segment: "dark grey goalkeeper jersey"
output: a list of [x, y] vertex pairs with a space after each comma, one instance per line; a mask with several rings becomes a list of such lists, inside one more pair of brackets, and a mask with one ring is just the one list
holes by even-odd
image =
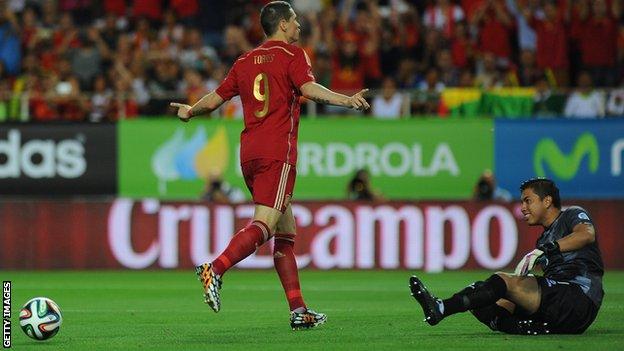
[[[563, 281], [573, 283], [580, 285], [583, 291], [594, 303], [599, 308], [604, 294], [602, 286], [602, 277], [604, 272], [604, 268], [598, 244], [598, 237], [596, 232], [596, 240], [592, 243], [578, 250], [567, 252], [557, 255], [548, 257], [548, 262], [543, 267], [544, 273], [544, 277], [559, 281]], [[560, 214], [550, 227], [545, 230], [538, 239], [536, 245], [537, 246], [560, 239], [572, 233], [574, 226], [580, 223], [584, 223], [593, 225], [592, 221], [587, 212], [583, 208], [576, 206], [571, 206], [560, 213]]]

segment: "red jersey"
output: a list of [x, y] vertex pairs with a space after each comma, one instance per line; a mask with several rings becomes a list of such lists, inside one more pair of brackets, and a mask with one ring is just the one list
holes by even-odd
[[618, 31], [616, 19], [608, 18], [598, 19], [592, 18], [584, 23], [580, 39], [580, 46], [583, 64], [590, 67], [603, 66], [607, 66], [611, 67], [615, 65], [616, 61], [616, 55], [617, 33]]
[[498, 57], [503, 58], [509, 58], [511, 55], [510, 32], [509, 33], [510, 28], [497, 19], [493, 13], [487, 14], [481, 25], [480, 32], [480, 48], [482, 52], [487, 52], [492, 53]]
[[240, 153], [241, 163], [260, 158], [273, 159], [296, 165], [297, 155], [297, 142], [300, 108], [299, 98], [301, 85], [314, 80], [309, 59], [302, 48], [280, 41], [266, 41], [265, 43], [238, 58], [216, 92], [225, 101], [236, 95], [240, 95], [243, 106], [245, 127], [241, 134], [241, 146]]
[[540, 68], [562, 69], [568, 67], [568, 36], [563, 19], [559, 19], [555, 22], [551, 22], [543, 20], [531, 19], [530, 24], [535, 30], [537, 34], [537, 63]]

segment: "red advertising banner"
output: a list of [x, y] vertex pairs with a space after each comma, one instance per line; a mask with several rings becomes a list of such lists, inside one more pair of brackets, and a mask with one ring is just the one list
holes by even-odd
[[[70, 201], [0, 202], [0, 269], [129, 269], [186, 268], [213, 259], [227, 244], [234, 233], [248, 222], [253, 212], [253, 205], [209, 205], [202, 203], [159, 202], [153, 199], [138, 200], [118, 199], [112, 202]], [[411, 269], [432, 272], [459, 269], [481, 269], [496, 270], [514, 266], [521, 256], [533, 248], [542, 227], [528, 227], [522, 220], [518, 205], [468, 202], [394, 202], [379, 204], [343, 202], [304, 202], [293, 205], [293, 210], [298, 226], [298, 235], [295, 247], [300, 267], [323, 269]], [[624, 269], [624, 227], [615, 221], [624, 211], [624, 201], [582, 201], [573, 203], [584, 207], [594, 219], [606, 269]], [[259, 249], [257, 253], [239, 264], [238, 268], [270, 268], [273, 264], [270, 241]]]

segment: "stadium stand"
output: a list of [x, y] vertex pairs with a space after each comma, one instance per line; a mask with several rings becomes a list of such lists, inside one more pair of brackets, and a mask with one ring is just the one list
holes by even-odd
[[[379, 0], [294, 0], [293, 4], [302, 22], [302, 44], [312, 60], [317, 80], [333, 89], [348, 93], [366, 87], [373, 89], [370, 99], [379, 101], [377, 111], [393, 104], [389, 118], [428, 116], [488, 116], [520, 118], [566, 116], [566, 99], [575, 100], [577, 82], [589, 79], [599, 88], [591, 99], [600, 105], [596, 117], [622, 115], [621, 91], [613, 88], [622, 85], [624, 68], [624, 27], [620, 14], [620, 2], [607, 0], [591, 1], [465, 0]], [[166, 102], [176, 99], [192, 103], [214, 88], [238, 56], [264, 39], [257, 10], [267, 1], [224, 0], [217, 3], [194, 0], [15, 0], [5, 2], [0, 14], [0, 121], [105, 121], [170, 113]], [[219, 113], [226, 118], [240, 118], [242, 111], [239, 100], [233, 99]], [[343, 113], [340, 109], [327, 108], [309, 103], [304, 113], [308, 115]], [[396, 86], [399, 94], [384, 92], [384, 83]]]

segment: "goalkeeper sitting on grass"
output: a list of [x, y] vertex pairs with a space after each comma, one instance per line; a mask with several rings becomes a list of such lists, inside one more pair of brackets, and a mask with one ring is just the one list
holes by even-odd
[[[581, 334], [595, 321], [604, 293], [602, 287], [603, 265], [592, 220], [583, 208], [572, 206], [562, 211], [559, 190], [551, 180], [539, 178], [526, 181], [521, 185], [522, 214], [529, 225], [540, 225], [545, 229], [537, 240], [536, 249], [526, 254], [516, 268], [514, 274], [496, 273], [484, 281], [476, 282], [447, 299], [437, 299], [415, 275], [410, 278], [410, 288], [413, 296], [422, 307], [427, 323], [435, 325], [452, 314], [469, 311], [480, 321], [493, 330], [511, 334]], [[535, 265], [541, 265], [544, 273], [541, 277], [529, 274]]]

